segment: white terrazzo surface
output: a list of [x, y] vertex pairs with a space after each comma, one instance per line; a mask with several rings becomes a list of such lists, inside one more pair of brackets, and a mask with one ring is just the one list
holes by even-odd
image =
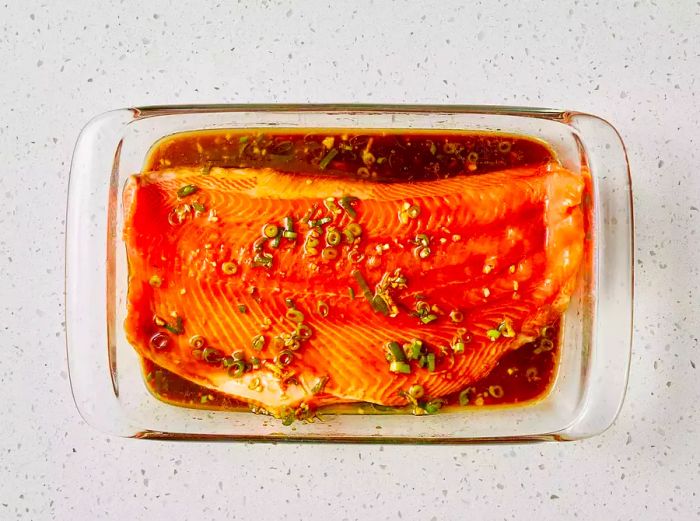
[[[0, 520], [208, 519], [573, 519], [687, 520], [700, 518], [700, 261], [700, 95], [700, 3], [694, 1], [552, 2], [479, 2], [464, 8], [460, 2], [336, 2], [333, 8], [318, 2], [222, 2], [215, 8], [194, 7], [195, 2], [49, 2], [6, 0], [0, 6], [0, 321]], [[577, 443], [478, 447], [340, 446], [165, 443], [109, 438], [82, 423], [70, 395], [64, 347], [63, 270], [64, 212], [70, 154], [80, 128], [93, 115], [125, 105], [252, 101], [474, 103], [549, 106], [578, 109], [605, 116], [617, 126], [628, 147], [634, 179], [637, 233], [636, 321], [630, 383], [626, 403], [615, 425], [601, 436]]]

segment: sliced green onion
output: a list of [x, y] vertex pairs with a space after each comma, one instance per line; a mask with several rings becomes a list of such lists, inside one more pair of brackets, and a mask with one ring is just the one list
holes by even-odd
[[492, 342], [498, 339], [501, 335], [500, 331], [496, 329], [491, 329], [486, 332], [487, 337], [492, 341]]
[[503, 397], [504, 396], [504, 392], [503, 388], [499, 385], [492, 385], [488, 387], [488, 391], [490, 395], [494, 398], [498, 399]]
[[293, 231], [288, 230], [284, 230], [282, 233], [282, 237], [286, 238], [287, 239], [294, 240], [298, 237], [298, 233]]
[[431, 255], [431, 249], [428, 247], [422, 247], [418, 250], [418, 254], [421, 259], [424, 259]]
[[427, 414], [434, 414], [438, 412], [441, 408], [443, 405], [443, 400], [439, 399], [434, 399], [426, 403], [424, 408]]
[[426, 234], [417, 234], [415, 238], [415, 243], [421, 245], [425, 247], [429, 246], [430, 241], [429, 238]]
[[331, 246], [337, 246], [341, 241], [341, 234], [336, 229], [332, 228], [327, 231], [326, 238], [327, 243]]
[[394, 373], [409, 374], [411, 373], [411, 369], [410, 365], [406, 362], [396, 361], [392, 361], [390, 364], [389, 371]]
[[177, 195], [179, 198], [183, 198], [193, 194], [198, 191], [199, 188], [196, 185], [190, 184], [182, 186], [177, 192]]
[[421, 210], [419, 206], [415, 205], [411, 205], [406, 211], [406, 215], [407, 214], [409, 218], [413, 219], [417, 218], [420, 214]]
[[351, 234], [355, 237], [360, 237], [362, 234], [362, 227], [357, 223], [351, 223], [346, 226], [345, 231], [346, 231]]
[[277, 360], [281, 365], [285, 366], [290, 364], [293, 360], [294, 356], [292, 351], [288, 349], [287, 349], [280, 351], [277, 356]]
[[409, 387], [408, 394], [412, 397], [416, 399], [417, 399], [421, 398], [424, 394], [424, 389], [422, 385], [416, 384], [414, 384]]
[[407, 345], [407, 350], [406, 354], [409, 360], [416, 360], [420, 357], [423, 344], [421, 340], [413, 339], [410, 344]]
[[338, 256], [338, 251], [336, 248], [332, 247], [325, 247], [321, 252], [321, 256], [323, 260], [335, 260]]
[[285, 298], [284, 303], [285, 301], [285, 306], [289, 309], [293, 309], [295, 308], [295, 304], [292, 298]]
[[418, 363], [419, 367], [424, 368], [427, 364], [427, 356], [422, 354], [418, 360]]
[[428, 314], [420, 317], [421, 322], [424, 324], [428, 324], [438, 319], [437, 315], [433, 314]]
[[231, 356], [233, 360], [243, 360], [245, 356], [245, 355], [244, 351], [240, 350], [236, 350], [238, 351], [234, 351]]
[[296, 329], [296, 333], [302, 341], [308, 340], [313, 334], [312, 329], [307, 325], [303, 323], [299, 323]]
[[370, 303], [374, 310], [385, 315], [388, 315], [390, 310], [389, 306], [383, 297], [379, 295], [375, 295], [371, 298]]
[[450, 314], [450, 318], [453, 322], [458, 323], [463, 321], [464, 317], [463, 313], [459, 311], [455, 310], [453, 310]]
[[238, 270], [238, 265], [234, 262], [226, 262], [222, 263], [221, 268], [222, 272], [226, 275], [232, 275], [236, 274]]
[[248, 142], [249, 140], [249, 136], [241, 136], [239, 139], [239, 143], [244, 144]]
[[427, 368], [429, 372], [434, 372], [435, 370], [435, 366], [436, 362], [435, 357], [435, 353], [428, 353], [426, 358], [427, 360]]
[[355, 297], [355, 292], [353, 288], [352, 287], [348, 287], [348, 291], [350, 299], [353, 300]]
[[252, 349], [258, 351], [262, 350], [265, 345], [265, 337], [262, 335], [256, 335], [252, 340], [251, 345]]
[[196, 201], [192, 203], [192, 208], [193, 206], [194, 210], [201, 213], [206, 211], [206, 207], [202, 204]]
[[324, 389], [329, 379], [329, 377], [327, 376], [323, 376], [318, 378], [314, 384], [311, 389], [311, 393], [313, 394], [317, 394], [321, 393]]
[[316, 221], [316, 226], [322, 226], [332, 221], [332, 218], [330, 217], [325, 217], [321, 218]]
[[268, 269], [272, 267], [273, 259], [272, 254], [266, 253], [261, 255], [257, 255], [253, 260], [253, 267], [264, 267]]
[[285, 216], [283, 219], [283, 226], [284, 230], [289, 231], [293, 231], [293, 219], [289, 216]]
[[247, 312], [247, 306], [243, 304], [239, 304], [238, 307], [239, 312], [243, 314], [246, 314]]
[[216, 364], [221, 362], [223, 358], [223, 353], [219, 350], [215, 348], [211, 347], [206, 347], [202, 352], [202, 357], [207, 363]]
[[288, 309], [286, 313], [286, 318], [294, 322], [299, 323], [303, 322], [304, 318], [304, 314], [298, 310], [296, 309]]
[[515, 336], [515, 331], [513, 327], [512, 322], [510, 319], [505, 318], [499, 325], [497, 329], [503, 336], [507, 338], [511, 338]]
[[152, 275], [149, 279], [149, 284], [153, 287], [157, 288], [161, 286], [162, 282], [162, 280], [160, 276], [156, 275]]
[[235, 363], [235, 359], [231, 356], [226, 356], [228, 357], [224, 357], [222, 361], [222, 365], [224, 368], [228, 368]]
[[237, 360], [232, 363], [228, 370], [228, 374], [230, 377], [237, 378], [243, 375], [245, 371], [245, 362], [241, 360]]
[[279, 233], [279, 229], [276, 225], [272, 224], [265, 224], [263, 227], [262, 231], [263, 235], [264, 236], [270, 239], [277, 237]]
[[340, 207], [344, 209], [351, 219], [355, 219], [357, 216], [356, 210], [352, 207], [352, 203], [360, 200], [356, 197], [350, 196], [345, 196], [340, 199], [338, 203]]
[[333, 159], [338, 154], [338, 150], [336, 148], [332, 148], [322, 159], [319, 164], [319, 169], [321, 170], [325, 170]]
[[271, 239], [270, 239], [269, 243], [271, 248], [278, 248], [280, 244], [281, 240], [281, 236], [279, 234], [278, 236]]
[[267, 240], [267, 238], [265, 237], [259, 237], [253, 244], [253, 250], [257, 252], [263, 251], [263, 247]]
[[465, 345], [463, 341], [460, 340], [456, 342], [451, 346], [455, 354], [460, 354], [464, 353], [465, 349]]
[[184, 331], [182, 318], [178, 316], [176, 319], [175, 324], [173, 325], [166, 323], [163, 326], [165, 329], [173, 334], [178, 335], [182, 334]]
[[372, 303], [373, 295], [367, 283], [359, 270], [353, 270], [350, 274], [354, 277], [363, 293], [370, 303]]
[[251, 357], [250, 362], [254, 370], [255, 369], [259, 369], [261, 365], [261, 362], [259, 358], [255, 357]]
[[191, 347], [198, 349], [202, 349], [206, 345], [206, 341], [203, 336], [199, 335], [195, 335], [191, 337], [190, 336], [189, 343]]
[[466, 389], [462, 390], [459, 394], [459, 401], [460, 405], [465, 406], [469, 404], [470, 400], [470, 395], [476, 390], [472, 387], [467, 387]]
[[403, 350], [399, 343], [392, 341], [387, 344], [387, 347], [392, 357], [392, 360], [402, 362], [406, 362], [406, 355]]
[[329, 308], [328, 304], [321, 300], [317, 302], [317, 310], [318, 314], [322, 317], [327, 317], [329, 312]]

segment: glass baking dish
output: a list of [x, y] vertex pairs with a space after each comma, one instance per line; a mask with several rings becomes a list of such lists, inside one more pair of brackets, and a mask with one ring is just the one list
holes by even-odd
[[[203, 440], [451, 443], [575, 440], [598, 434], [611, 425], [621, 407], [626, 387], [631, 346], [633, 291], [633, 221], [630, 178], [624, 145], [615, 129], [601, 118], [578, 112], [533, 108], [476, 106], [265, 105], [212, 105], [208, 106], [158, 106], [124, 109], [106, 113], [91, 120], [78, 137], [71, 168], [67, 210], [66, 283], [67, 346], [72, 393], [84, 421], [103, 431], [126, 437]], [[213, 128], [290, 128], [430, 129], [496, 131], [525, 135], [548, 142], [564, 166], [575, 172], [590, 172], [591, 181], [585, 201], [590, 220], [586, 258], [579, 275], [578, 287], [562, 320], [561, 354], [556, 378], [548, 395], [531, 405], [503, 407], [474, 407], [428, 416], [360, 414], [324, 415], [324, 421], [283, 426], [279, 420], [246, 412], [202, 410], [172, 406], [153, 398], [144, 384], [139, 357], [126, 340], [122, 325], [126, 314], [127, 264], [122, 237], [123, 218], [120, 203], [127, 176], [140, 171], [150, 148], [161, 138], [180, 132]]]

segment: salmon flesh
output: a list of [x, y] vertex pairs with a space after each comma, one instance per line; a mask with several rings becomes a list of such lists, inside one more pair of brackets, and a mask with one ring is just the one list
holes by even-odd
[[584, 182], [581, 176], [554, 163], [430, 181], [382, 183], [359, 179], [285, 173], [269, 169], [182, 168], [140, 173], [129, 178], [124, 193], [124, 236], [129, 264], [127, 338], [141, 356], [198, 385], [221, 392], [278, 416], [331, 404], [366, 402], [391, 406], [407, 405], [410, 386], [420, 386], [425, 397], [440, 398], [460, 390], [489, 373], [504, 354], [540, 336], [541, 330], [561, 316], [575, 287], [584, 247], [584, 222], [581, 204]]

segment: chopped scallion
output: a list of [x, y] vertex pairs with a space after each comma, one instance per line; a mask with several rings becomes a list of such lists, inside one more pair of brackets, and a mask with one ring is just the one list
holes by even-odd
[[422, 316], [421, 315], [420, 319], [423, 324], [428, 324], [438, 319], [437, 315], [433, 314], [427, 314]]
[[435, 366], [436, 362], [435, 357], [435, 353], [428, 353], [427, 357], [427, 367], [428, 371], [433, 372], [435, 371]]
[[319, 164], [319, 169], [321, 170], [325, 170], [338, 153], [338, 151], [336, 148], [332, 148], [321, 160]]
[[162, 326], [170, 332], [176, 335], [181, 335], [184, 331], [182, 318], [178, 316], [176, 318], [175, 325], [166, 323]]
[[424, 394], [424, 389], [422, 385], [416, 384], [414, 384], [409, 387], [408, 394], [412, 397], [416, 399], [420, 399]]
[[228, 374], [230, 377], [237, 378], [243, 375], [245, 371], [245, 362], [241, 360], [237, 360], [232, 363], [228, 370]]
[[341, 208], [343, 208], [351, 219], [355, 219], [357, 216], [356, 210], [352, 207], [352, 203], [353, 203], [359, 200], [358, 198], [350, 196], [345, 196], [340, 199], [338, 203]]
[[265, 337], [262, 335], [256, 335], [252, 340], [251, 345], [252, 349], [258, 351], [262, 350], [265, 344]]
[[399, 343], [392, 341], [387, 344], [387, 347], [392, 357], [392, 360], [402, 362], [406, 362], [406, 355]]
[[296, 309], [288, 309], [286, 313], [286, 318], [294, 322], [299, 323], [303, 322], [304, 320], [304, 315], [303, 313]]
[[237, 273], [238, 269], [238, 267], [235, 262], [226, 262], [222, 263], [221, 268], [222, 272], [226, 275], [233, 275]]
[[413, 339], [410, 344], [407, 345], [406, 354], [409, 360], [416, 360], [420, 358], [422, 347], [422, 341], [417, 339]]
[[279, 233], [279, 229], [276, 225], [272, 224], [265, 224], [262, 231], [264, 236], [270, 239], [277, 237]]
[[341, 235], [340, 234], [335, 228], [327, 230], [326, 239], [327, 243], [331, 246], [336, 246], [340, 243], [341, 239]]
[[435, 414], [440, 410], [443, 405], [443, 400], [439, 399], [433, 399], [426, 403], [424, 408], [427, 414]]
[[407, 362], [393, 361], [390, 364], [389, 371], [394, 373], [409, 374], [411, 373], [411, 367]]
[[183, 198], [193, 194], [198, 191], [198, 187], [197, 186], [192, 184], [182, 186], [177, 192], [177, 196], [180, 198]]
[[486, 332], [487, 337], [488, 337], [492, 342], [496, 340], [501, 336], [501, 332], [496, 329], [491, 329]]
[[322, 317], [327, 317], [329, 312], [329, 308], [328, 304], [321, 300], [320, 299], [317, 303], [317, 310], [318, 314]]
[[272, 255], [268, 253], [264, 253], [266, 254], [261, 254], [257, 255], [253, 260], [253, 267], [264, 267], [268, 269], [272, 267], [273, 259]]

